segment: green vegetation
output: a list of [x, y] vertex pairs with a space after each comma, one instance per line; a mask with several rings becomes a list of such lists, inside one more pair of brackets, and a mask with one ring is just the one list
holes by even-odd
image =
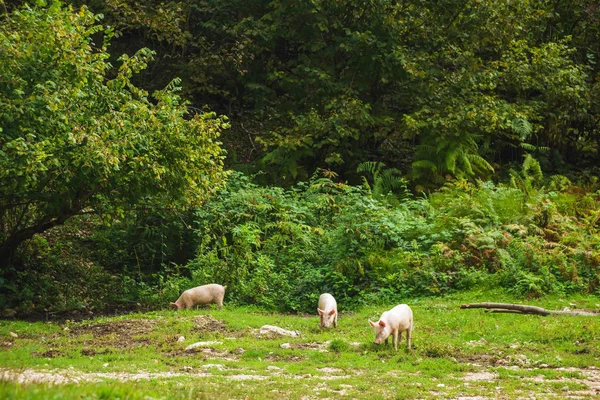
[[[413, 333], [413, 349], [407, 353], [404, 340], [395, 353], [392, 346], [372, 345], [373, 333], [366, 320], [376, 318], [392, 305], [362, 307], [353, 312], [341, 311], [338, 329], [324, 330], [319, 328], [316, 314], [308, 316], [268, 313], [256, 308], [226, 306], [221, 312], [214, 307], [199, 311], [162, 311], [81, 322], [44, 323], [0, 322], [2, 370], [27, 375], [26, 371], [36, 371], [41, 382], [1, 383], [1, 398], [139, 398], [231, 398], [245, 396], [252, 398], [333, 398], [430, 398], [466, 396], [484, 396], [496, 398], [513, 398], [521, 396], [574, 395], [591, 398], [595, 395], [584, 379], [600, 371], [586, 368], [600, 361], [600, 339], [594, 333], [600, 329], [600, 320], [592, 317], [555, 316], [547, 317], [506, 314], [488, 314], [480, 310], [460, 310], [460, 303], [484, 300], [490, 296], [510, 303], [517, 300], [498, 291], [474, 292], [434, 299], [411, 299], [416, 324]], [[575, 297], [568, 302], [559, 297], [547, 297], [535, 303], [548, 308], [556, 308], [575, 303], [581, 308], [596, 307], [597, 298]], [[302, 332], [299, 338], [259, 337], [258, 330], [264, 323]], [[197, 342], [205, 342], [202, 346], [186, 351], [186, 347]]]
[[[73, 216], [93, 211], [111, 221], [138, 207], [147, 210], [198, 205], [223, 178], [221, 149], [215, 140], [226, 125], [224, 120], [209, 113], [188, 118], [187, 106], [176, 93], [178, 80], [173, 81], [163, 90], [154, 92], [151, 101], [147, 92], [134, 86], [131, 81], [133, 74], [145, 68], [152, 58], [152, 51], [143, 48], [133, 56], [121, 55], [119, 71], [112, 71], [107, 48], [113, 33], [98, 26], [98, 18], [85, 9], [75, 12], [54, 3], [46, 9], [25, 9], [13, 12], [10, 18], [1, 15], [0, 44], [0, 136], [0, 268], [9, 266], [19, 245], [35, 235], [62, 224]], [[100, 47], [94, 42], [93, 37], [100, 41]]]
[[114, 44], [116, 54], [132, 54], [144, 46], [157, 51], [157, 62], [138, 79], [146, 88], [162, 88], [174, 77], [182, 78], [184, 95], [198, 108], [206, 106], [231, 118], [233, 127], [222, 137], [229, 152], [228, 164], [247, 171], [266, 170], [265, 181], [288, 184], [308, 179], [317, 167], [333, 169], [346, 179], [356, 179], [356, 168], [361, 162], [377, 160], [401, 171], [423, 188], [439, 188], [448, 177], [486, 179], [502, 171], [507, 163], [520, 162], [525, 151], [544, 159], [546, 170], [594, 168], [597, 175], [599, 132], [598, 127], [600, 30], [598, 6], [588, 0], [559, 1], [533, 0], [458, 0], [389, 2], [385, 0], [294, 1], [268, 0], [142, 1], [138, 0], [86, 1], [70, 0], [74, 5], [87, 4], [95, 13], [101, 13], [119, 35]]
[[[528, 397], [566, 392], [588, 397], [585, 366], [598, 364], [597, 319], [492, 315], [456, 309], [460, 300], [528, 302], [557, 309], [574, 302], [579, 308], [598, 309], [600, 301], [600, 62], [600, 8], [587, 1], [455, 1], [243, 1], [37, 0], [34, 5], [18, 0], [0, 0], [0, 314], [1, 398], [71, 398], [358, 397], [407, 398], [473, 396]], [[371, 345], [366, 320], [398, 302], [414, 305], [417, 323], [415, 351], [395, 353]], [[174, 314], [165, 310], [184, 290], [207, 282], [227, 285], [226, 309], [210, 318], [194, 311]], [[313, 315], [322, 292], [332, 292], [344, 314], [339, 331], [320, 331]], [[282, 349], [283, 339], [256, 338], [252, 331], [266, 323], [299, 330], [304, 334]], [[11, 375], [30, 368], [66, 378], [58, 387], [45, 382], [17, 384]], [[195, 339], [219, 342], [191, 353], [184, 348]], [[69, 366], [86, 378], [79, 382], [68, 377]], [[127, 375], [139, 372], [152, 375], [150, 382]], [[24, 323], [18, 319], [65, 321], [60, 323]], [[132, 312], [128, 317], [105, 317]]]

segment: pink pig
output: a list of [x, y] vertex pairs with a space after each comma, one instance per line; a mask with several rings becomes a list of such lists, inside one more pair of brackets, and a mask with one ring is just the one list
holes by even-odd
[[228, 287], [217, 284], [208, 284], [206, 285], [200, 286], [184, 291], [176, 302], [172, 302], [169, 304], [178, 310], [191, 308], [197, 305], [202, 305], [212, 303], [216, 303], [220, 310], [222, 307], [225, 290]]
[[374, 330], [375, 336], [374, 343], [378, 345], [385, 341], [386, 345], [388, 342], [388, 338], [390, 334], [393, 336], [393, 344], [396, 351], [398, 348], [398, 342], [401, 338], [402, 332], [406, 330], [407, 342], [407, 349], [410, 349], [411, 345], [411, 332], [413, 328], [413, 314], [411, 308], [405, 304], [401, 304], [388, 311], [383, 312], [378, 322], [373, 322], [369, 319], [369, 323]]
[[318, 307], [317, 310], [320, 317], [320, 326], [323, 328], [330, 328], [332, 325], [337, 328], [337, 316], [338, 318], [337, 304], [335, 299], [330, 293], [325, 293], [320, 296], [318, 303]]

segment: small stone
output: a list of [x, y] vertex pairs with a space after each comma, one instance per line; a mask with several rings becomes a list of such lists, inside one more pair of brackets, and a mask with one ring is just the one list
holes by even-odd
[[218, 341], [207, 341], [205, 342], [197, 342], [188, 346], [187, 346], [185, 350], [188, 351], [194, 349], [198, 347], [204, 347], [214, 345], [222, 344], [222, 342]]
[[182, 343], [185, 341], [185, 337], [184, 336], [180, 336], [177, 338], [177, 342]]
[[269, 325], [265, 325], [260, 328], [258, 335], [261, 336], [282, 336], [297, 337], [301, 336], [300, 331], [293, 331], [284, 329], [276, 326]]
[[18, 334], [14, 333], [15, 332], [10, 332], [10, 336], [12, 336], [14, 338], [18, 338]]
[[219, 370], [224, 370], [224, 365], [220, 364], [207, 364], [203, 366], [204, 369], [208, 369], [215, 368]]
[[289, 349], [291, 348], [291, 344], [289, 343], [284, 343], [279, 346], [284, 349]]

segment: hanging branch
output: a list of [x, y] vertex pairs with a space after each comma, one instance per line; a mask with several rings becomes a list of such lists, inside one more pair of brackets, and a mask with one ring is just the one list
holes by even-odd
[[563, 311], [549, 310], [540, 307], [517, 304], [496, 303], [488, 302], [482, 302], [484, 303], [466, 304], [461, 305], [460, 309], [479, 308], [483, 308], [487, 309], [486, 312], [499, 313], [509, 313], [530, 314], [546, 316], [549, 315], [571, 315], [594, 316], [600, 316], [600, 313], [596, 313], [592, 312], [575, 310], [569, 311]]

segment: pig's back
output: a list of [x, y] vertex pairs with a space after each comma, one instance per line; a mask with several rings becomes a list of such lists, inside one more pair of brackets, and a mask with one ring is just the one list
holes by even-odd
[[185, 292], [190, 298], [196, 301], [209, 301], [215, 298], [223, 295], [224, 291], [223, 285], [215, 284], [209, 284], [200, 286], [190, 289]]
[[391, 321], [393, 325], [397, 326], [401, 330], [411, 329], [413, 322], [413, 314], [411, 308], [405, 304], [401, 304], [396, 306], [389, 311], [387, 316]]
[[337, 306], [335, 298], [330, 294], [329, 293], [325, 293], [320, 296], [318, 303], [318, 306], [321, 310], [328, 311], [332, 309], [337, 309]]

